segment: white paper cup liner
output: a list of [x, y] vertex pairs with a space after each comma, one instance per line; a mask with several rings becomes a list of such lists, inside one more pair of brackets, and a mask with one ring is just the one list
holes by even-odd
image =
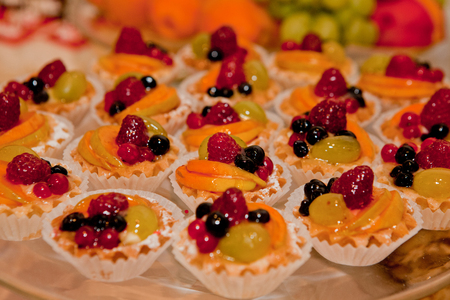
[[[297, 235], [307, 239], [302, 248], [302, 257], [299, 259], [285, 266], [280, 266], [276, 268], [271, 268], [267, 273], [255, 275], [248, 272], [240, 276], [236, 276], [228, 275], [224, 270], [220, 273], [212, 272], [204, 272], [195, 266], [190, 264], [185, 257], [175, 245], [180, 241], [180, 235], [178, 231], [176, 237], [173, 243], [173, 248], [172, 252], [179, 263], [188, 270], [209, 290], [213, 293], [223, 297], [234, 299], [245, 299], [261, 297], [270, 293], [278, 287], [288, 277], [293, 273], [310, 258], [311, 242], [306, 228], [292, 216], [282, 213], [286, 221], [293, 222], [301, 228]], [[180, 227], [180, 231], [188, 226], [190, 220], [184, 220]]]
[[137, 276], [148, 270], [161, 253], [164, 252], [171, 243], [173, 236], [161, 246], [157, 249], [153, 249], [146, 254], [140, 254], [135, 258], [130, 257], [126, 259], [121, 258], [114, 262], [107, 259], [103, 260], [96, 256], [91, 257], [87, 254], [80, 257], [76, 257], [58, 246], [57, 242], [51, 237], [53, 230], [51, 223], [53, 219], [63, 214], [64, 209], [69, 205], [73, 206], [86, 197], [90, 195], [104, 193], [114, 192], [132, 195], [138, 195], [152, 202], [156, 202], [168, 210], [172, 215], [175, 220], [182, 220], [184, 216], [180, 209], [173, 203], [167, 199], [159, 195], [150, 192], [121, 189], [113, 190], [98, 190], [82, 194], [59, 206], [46, 216], [42, 231], [43, 239], [51, 246], [54, 251], [62, 256], [78, 270], [83, 275], [91, 279], [101, 281], [115, 282], [128, 280]]
[[[401, 192], [399, 192], [400, 196], [408, 201], [408, 204], [414, 209], [413, 216], [417, 223], [417, 226], [411, 230], [408, 234], [392, 242], [388, 245], [384, 244], [380, 246], [372, 245], [368, 247], [364, 246], [354, 247], [351, 245], [341, 246], [338, 244], [329, 245], [328, 241], [321, 241], [317, 238], [312, 238], [313, 246], [316, 251], [328, 260], [341, 265], [358, 266], [367, 266], [375, 264], [381, 261], [385, 258], [397, 248], [417, 233], [422, 227], [423, 222], [419, 208], [414, 202]], [[303, 185], [292, 192], [287, 201], [285, 209], [286, 213], [292, 213], [295, 207], [300, 205], [300, 201], [304, 199], [304, 185]], [[374, 186], [380, 188], [385, 188], [391, 191], [396, 189], [384, 184], [374, 182]], [[323, 181], [324, 183], [328, 183], [329, 178]]]
[[[8, 216], [5, 212], [0, 215], [0, 239], [12, 241], [19, 241], [36, 239], [41, 237], [42, 223], [48, 213], [44, 213], [40, 216], [34, 214], [30, 217], [26, 216], [18, 216], [14, 214]], [[51, 162], [52, 166], [57, 164], [63, 166], [73, 175], [80, 177], [81, 181], [80, 186], [79, 184], [80, 193], [86, 192], [88, 187], [88, 179], [81, 177], [78, 173], [74, 172], [72, 164], [60, 160], [44, 157], [43, 158]], [[69, 192], [60, 196], [59, 201], [64, 201], [57, 206], [53, 210], [60, 206], [63, 203], [70, 200]]]
[[[177, 183], [175, 172], [178, 167], [186, 164], [189, 160], [198, 158], [198, 153], [192, 152], [182, 157], [173, 164], [170, 168], [172, 172], [169, 177], [171, 183], [175, 193], [190, 209], [190, 210], [195, 211], [196, 207], [200, 204], [204, 202], [213, 202], [212, 198], [205, 199], [201, 197], [196, 198], [193, 196], [189, 196], [185, 194], [182, 190], [181, 186]], [[292, 182], [291, 175], [289, 170], [285, 164], [280, 160], [276, 158], [271, 158], [274, 164], [274, 169], [278, 163], [283, 169], [281, 176], [286, 180], [286, 184], [277, 192], [263, 199], [259, 199], [255, 202], [261, 202], [270, 206], [272, 206], [288, 192]]]
[[425, 208], [427, 209], [421, 210], [422, 217], [424, 222], [422, 226], [424, 229], [431, 230], [446, 230], [450, 229], [450, 210], [447, 210], [444, 214], [444, 212], [440, 210], [436, 210], [434, 213], [430, 208]]
[[[96, 173], [92, 173], [88, 170], [83, 171], [82, 174], [88, 178], [92, 190], [101, 189], [133, 189], [154, 192], [167, 177], [171, 173], [172, 169], [168, 167], [165, 171], [159, 172], [156, 176], [146, 177], [144, 173], [139, 176], [133, 174], [130, 178], [124, 177], [117, 177], [111, 176], [109, 179], [105, 176], [100, 176]], [[64, 152], [64, 160], [76, 164], [81, 168], [78, 162], [74, 161], [74, 160], [70, 153], [78, 146], [78, 144], [82, 137], [79, 137], [70, 143], [66, 148]], [[184, 155], [185, 149], [179, 140], [171, 136], [170, 136], [175, 145], [179, 148], [178, 158]]]

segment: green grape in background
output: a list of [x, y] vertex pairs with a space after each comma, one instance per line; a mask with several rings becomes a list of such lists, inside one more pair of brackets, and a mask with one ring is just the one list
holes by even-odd
[[321, 4], [323, 8], [333, 11], [335, 11], [343, 8], [347, 6], [349, 0], [320, 0], [320, 4]]
[[372, 14], [376, 6], [376, 0], [349, 0], [349, 5], [352, 10], [357, 14], [361, 16], [365, 16], [366, 17]]
[[322, 52], [333, 61], [339, 64], [344, 63], [345, 63], [346, 59], [347, 59], [344, 47], [340, 45], [337, 41], [328, 41], [322, 44]]
[[361, 17], [358, 17], [352, 20], [349, 25], [344, 32], [344, 40], [346, 44], [373, 45], [377, 41], [379, 34], [379, 30], [376, 24], [370, 20], [365, 19]]
[[320, 13], [314, 18], [312, 22], [311, 31], [317, 34], [323, 41], [330, 40], [336, 40], [336, 41], [340, 40], [340, 27], [336, 19], [330, 14], [324, 13]]
[[292, 40], [298, 43], [302, 41], [304, 36], [310, 31], [311, 25], [311, 21], [312, 19], [309, 13], [303, 11], [292, 14], [283, 20], [280, 27], [280, 38], [282, 42], [288, 40]]
[[335, 12], [335, 16], [337, 20], [341, 26], [341, 28], [346, 28], [353, 19], [355, 18], [356, 14], [351, 8], [347, 6], [347, 7], [344, 8]]
[[299, 7], [304, 9], [307, 8], [307, 9], [314, 8], [318, 8], [320, 5], [318, 0], [294, 0], [294, 1]]
[[384, 75], [387, 67], [391, 59], [392, 58], [388, 55], [384, 54], [375, 54], [369, 58], [362, 64], [361, 68], [361, 72], [364, 73], [373, 73], [377, 74]]
[[191, 43], [192, 49], [194, 53], [197, 58], [206, 58], [208, 53], [210, 49], [211, 42], [210, 41], [210, 34], [206, 33], [198, 33], [193, 39]]
[[269, 12], [274, 18], [279, 19], [283, 19], [290, 15], [290, 14], [294, 13], [299, 10], [299, 8], [297, 4], [293, 2], [289, 1], [285, 1], [281, 2], [272, 0], [269, 4], [268, 9]]

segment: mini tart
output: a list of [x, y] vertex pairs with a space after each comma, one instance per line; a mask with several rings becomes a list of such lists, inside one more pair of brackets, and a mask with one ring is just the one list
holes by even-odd
[[180, 232], [176, 234], [172, 252], [177, 260], [196, 277], [212, 292], [223, 297], [238, 299], [244, 299], [260, 297], [269, 293], [276, 289], [283, 281], [308, 260], [310, 256], [311, 244], [305, 227], [297, 220], [290, 215], [282, 214], [287, 227], [286, 243], [278, 249], [273, 249], [265, 256], [251, 263], [246, 263], [232, 262], [222, 257], [218, 251], [213, 252], [206, 254], [199, 253], [196, 243], [188, 234], [187, 227], [194, 218], [184, 221], [180, 227]]
[[[179, 129], [185, 121], [188, 114], [190, 113], [192, 104], [186, 95], [178, 93], [175, 88], [169, 87], [165, 85], [160, 85], [162, 89], [158, 89], [159, 86], [147, 93], [145, 97], [135, 103], [122, 112], [111, 117], [104, 109], [104, 99], [99, 99], [91, 104], [91, 114], [96, 122], [101, 126], [112, 124], [119, 124], [124, 117], [128, 114], [135, 114], [150, 117], [159, 123], [170, 134], [174, 134]], [[156, 96], [161, 94], [166, 100], [170, 98], [176, 99], [177, 104], [171, 110], [156, 114], [150, 113], [149, 114], [145, 113], [146, 109], [151, 107], [144, 98], [148, 97], [152, 93]], [[156, 106], [161, 102], [159, 97], [152, 101]], [[155, 94], [156, 91], [159, 94]]]
[[[173, 235], [173, 227], [177, 221], [183, 218], [181, 210], [174, 204], [164, 197], [150, 192], [120, 189], [116, 190], [97, 190], [82, 194], [74, 198], [60, 206], [48, 215], [43, 227], [43, 238], [55, 251], [61, 255], [85, 276], [91, 279], [103, 281], [124, 281], [138, 276], [147, 270], [157, 258], [171, 243]], [[74, 241], [74, 232], [64, 232], [60, 230], [60, 225], [63, 218], [70, 213], [78, 211], [76, 204], [92, 195], [98, 195], [112, 192], [120, 193], [138, 200], [155, 211], [158, 217], [159, 229], [145, 239], [137, 243], [128, 245], [119, 244], [119, 246], [111, 249], [92, 248], [88, 249], [80, 249]]]
[[[274, 169], [267, 179], [267, 186], [263, 188], [257, 185], [254, 190], [242, 191], [247, 202], [262, 202], [270, 206], [276, 203], [282, 196], [288, 192], [291, 184], [291, 175], [287, 167], [282, 162], [277, 159], [273, 160], [274, 165]], [[177, 179], [177, 168], [184, 166], [191, 160], [198, 160], [198, 153], [189, 153], [178, 160], [171, 168], [173, 172], [169, 177], [170, 180], [175, 193], [190, 209], [195, 210], [198, 205], [204, 202], [213, 202], [223, 194], [222, 192], [213, 192], [205, 190], [196, 189], [180, 184]]]
[[0, 147], [11, 145], [21, 145], [32, 148], [38, 155], [57, 158], [61, 156], [65, 147], [73, 137], [74, 133], [74, 129], [72, 123], [63, 117], [54, 114], [38, 111], [27, 112], [20, 115], [18, 124], [12, 128], [6, 131], [0, 132]]
[[[292, 51], [279, 51], [271, 55], [268, 61], [268, 67], [267, 67], [270, 77], [276, 79], [284, 89], [315, 84], [319, 81], [324, 71], [330, 68], [337, 68], [348, 82], [352, 82], [357, 75], [357, 66], [355, 62], [349, 58], [346, 59], [344, 63], [339, 64], [334, 62], [324, 54], [319, 52], [313, 51], [294, 50]], [[285, 67], [295, 65], [296, 62], [302, 65], [301, 69], [295, 70]]]
[[[331, 164], [323, 160], [312, 158], [309, 154], [301, 158], [296, 156], [293, 151], [293, 147], [289, 146], [288, 142], [290, 137], [293, 133], [292, 129], [286, 128], [282, 129], [270, 147], [270, 155], [281, 159], [289, 168], [295, 181], [301, 186], [313, 178], [320, 179], [335, 176], [344, 172], [358, 165], [369, 165], [373, 164], [376, 158], [376, 154], [379, 150], [378, 142], [375, 137], [371, 136], [354, 122], [347, 120], [347, 130], [351, 131], [356, 135], [357, 139], [361, 146], [361, 155], [356, 161], [349, 163], [343, 163]], [[330, 137], [333, 134], [328, 133]]]
[[[305, 86], [287, 90], [279, 94], [275, 100], [274, 105], [277, 114], [283, 118], [285, 124], [289, 124], [294, 116], [301, 115], [309, 111], [318, 103], [326, 99], [325, 97], [319, 97], [314, 94], [314, 84]], [[353, 114], [347, 114], [347, 118], [355, 121], [363, 127], [365, 127], [378, 117], [381, 112], [381, 108], [378, 99], [369, 96], [368, 98], [364, 92], [364, 96], [366, 107], [362, 108], [363, 107], [358, 108], [357, 112]], [[340, 98], [344, 101], [347, 97], [345, 95]]]
[[53, 165], [59, 165], [63, 167], [68, 171], [69, 189], [65, 194], [61, 195], [52, 194], [49, 198], [43, 199], [36, 197], [33, 192], [33, 188], [36, 183], [31, 185], [15, 184], [11, 183], [6, 177], [6, 172], [7, 162], [0, 161], [0, 172], [1, 174], [0, 183], [3, 184], [25, 196], [26, 204], [13, 205], [5, 203], [0, 199], [0, 230], [0, 239], [17, 241], [35, 239], [41, 236], [42, 223], [47, 214], [61, 204], [78, 195], [86, 191], [88, 187], [88, 182], [86, 178], [82, 179], [77, 175], [79, 173], [75, 166], [63, 161], [49, 158], [45, 158]]
[[[281, 90], [281, 86], [275, 81], [269, 78], [269, 87], [265, 90], [253, 89], [251, 95], [242, 95], [234, 88], [234, 94], [231, 98], [221, 97], [212, 97], [207, 94], [208, 89], [215, 85], [219, 67], [216, 69], [217, 75], [213, 76], [214, 70], [200, 72], [192, 75], [187, 78], [180, 84], [179, 91], [188, 95], [192, 99], [194, 111], [205, 106], [211, 106], [219, 102], [225, 102], [233, 105], [240, 101], [245, 100], [253, 101], [265, 109], [267, 109], [271, 107], [275, 98]], [[210, 77], [214, 77], [212, 81]]]
[[[372, 219], [373, 223], [363, 227], [355, 228], [354, 232], [350, 234], [342, 234], [334, 227], [321, 225], [313, 222], [310, 217], [301, 216], [299, 212], [300, 203], [304, 198], [304, 185], [296, 189], [290, 196], [286, 205], [285, 211], [290, 212], [307, 226], [315, 248], [322, 256], [331, 261], [339, 264], [355, 266], [366, 266], [376, 264], [385, 258], [403, 243], [416, 234], [422, 227], [422, 219], [416, 205], [410, 201], [408, 197], [399, 192], [399, 196], [404, 205], [404, 212], [401, 220], [399, 224], [387, 228], [371, 231], [371, 227], [383, 218]], [[373, 192], [374, 202], [386, 189], [392, 198], [392, 193], [397, 193], [396, 190], [386, 185], [374, 183]], [[356, 215], [359, 210], [355, 210], [351, 212]], [[329, 179], [327, 179], [322, 182], [327, 183]]]

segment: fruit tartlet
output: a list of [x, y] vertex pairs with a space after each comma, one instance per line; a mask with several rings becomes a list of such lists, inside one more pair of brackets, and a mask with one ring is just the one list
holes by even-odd
[[256, 298], [268, 294], [274, 290], [310, 257], [311, 244], [306, 230], [302, 224], [291, 215], [284, 216], [275, 209], [263, 203], [247, 203], [241, 190], [235, 188], [229, 188], [213, 203], [202, 203], [197, 207], [195, 216], [183, 222], [173, 244], [173, 253], [178, 261], [202, 282], [211, 292], [224, 297], [236, 299]]
[[449, 130], [450, 124], [450, 89], [446, 88], [441, 88], [426, 102], [419, 102], [400, 108], [397, 110], [385, 113], [373, 124], [373, 131], [386, 143], [394, 143], [398, 145], [405, 143], [412, 142], [418, 145], [427, 138], [431, 137], [439, 139], [445, 139], [450, 140]]
[[398, 147], [393, 144], [388, 144], [384, 146], [381, 152], [382, 163], [375, 170], [379, 182], [390, 185], [402, 192], [416, 202], [420, 208], [424, 222], [423, 228], [433, 230], [450, 230], [450, 141], [428, 138], [418, 148], [414, 143], [404, 144]]
[[421, 229], [422, 221], [418, 208], [405, 195], [386, 185], [374, 183], [374, 174], [370, 166], [358, 166], [353, 169], [346, 171], [339, 177], [323, 180], [314, 179], [294, 191], [290, 196], [286, 205], [286, 211], [291, 212], [307, 226], [315, 249], [326, 259], [339, 264], [357, 266], [363, 266], [372, 265], [381, 261], [403, 243], [414, 235]]
[[324, 42], [315, 34], [309, 32], [303, 39], [301, 44], [291, 41], [287, 41], [282, 44], [280, 50], [272, 55], [268, 64], [268, 68], [270, 76], [275, 79], [285, 88], [290, 88], [315, 84], [319, 81], [325, 70], [332, 68], [337, 68], [348, 81], [352, 81], [357, 75], [357, 68], [356, 63], [346, 56], [345, 50], [341, 45], [334, 41]]
[[224, 132], [235, 136], [241, 139], [248, 145], [258, 145], [267, 150], [270, 143], [277, 131], [281, 129], [283, 122], [278, 116], [270, 112], [266, 112], [256, 103], [249, 101], [241, 101], [232, 106], [229, 103], [219, 102], [212, 106], [206, 106], [201, 109], [201, 113], [197, 113], [193, 112], [188, 115], [186, 123], [187, 127], [184, 128], [180, 134], [180, 139], [185, 146], [188, 152], [197, 151], [204, 139], [217, 132]]
[[39, 111], [28, 111], [27, 106], [24, 101], [20, 101], [20, 98], [14, 94], [2, 92], [0, 94], [0, 147], [11, 145], [19, 145], [32, 148], [37, 154], [48, 157], [59, 157], [65, 147], [73, 137], [74, 133], [74, 129], [72, 123], [63, 117], [50, 113]]
[[278, 115], [282, 117], [286, 124], [290, 123], [291, 119], [295, 116], [304, 114], [308, 112], [321, 101], [328, 99], [334, 99], [338, 101], [343, 102], [346, 108], [347, 117], [355, 121], [363, 127], [365, 127], [378, 117], [381, 112], [381, 106], [377, 98], [371, 97], [366, 97], [362, 90], [354, 86], [348, 86], [344, 78], [339, 70], [332, 68], [326, 70], [317, 84], [310, 84], [305, 86], [287, 90], [278, 95], [275, 101], [274, 107]]
[[258, 60], [265, 61], [266, 52], [262, 48], [244, 39], [237, 38], [235, 31], [230, 26], [222, 26], [210, 34], [208, 33], [200, 33], [195, 36], [190, 43], [179, 50], [177, 55], [180, 57], [180, 61], [184, 64], [184, 68], [180, 71], [188, 75], [192, 74], [198, 71], [202, 71], [210, 69], [215, 64], [221, 61], [229, 55], [235, 52], [238, 48], [242, 48], [246, 50], [248, 54], [245, 59], [248, 60]]
[[164, 127], [167, 132], [174, 134], [176, 130], [180, 129], [187, 116], [191, 110], [191, 104], [187, 97], [179, 94], [175, 88], [162, 84], [158, 84], [154, 78], [150, 75], [142, 76], [136, 74], [134, 75], [126, 75], [120, 78], [114, 89], [106, 93], [103, 98], [96, 102], [92, 103], [91, 109], [91, 113], [94, 119], [101, 126], [109, 124], [119, 124], [128, 114], [138, 115], [142, 117], [149, 117], [155, 120]]
[[44, 159], [40, 157], [31, 149], [23, 146], [12, 145], [0, 148], [0, 239], [19, 241], [39, 238], [41, 234], [42, 222], [46, 215], [61, 203], [87, 190], [88, 186], [88, 181], [77, 176], [78, 172], [74, 166], [62, 161], [48, 158]]
[[75, 163], [81, 167], [84, 175], [88, 177], [91, 185], [96, 189], [105, 188], [127, 188], [154, 191], [170, 172], [169, 168], [180, 155], [184, 153], [184, 148], [178, 140], [168, 135], [162, 127], [154, 120], [133, 115], [127, 115], [120, 125], [107, 125], [87, 132], [82, 136], [71, 143], [64, 152], [64, 159]]
[[104, 93], [103, 88], [97, 80], [91, 77], [86, 76], [83, 72], [75, 70], [69, 72], [61, 60], [56, 60], [47, 64], [37, 73], [28, 78], [23, 82], [13, 81], [7, 82], [3, 88], [4, 92], [11, 93], [23, 100], [27, 106], [29, 111], [43, 111], [63, 116], [73, 123], [74, 125], [78, 125], [86, 115], [91, 102], [98, 102]]
[[384, 109], [387, 110], [392, 108], [392, 105], [397, 106], [401, 106], [411, 104], [430, 97], [438, 90], [444, 86], [444, 74], [441, 69], [433, 68], [427, 63], [415, 61], [409, 56], [405, 55], [395, 55], [391, 56], [379, 55], [374, 55], [365, 62], [361, 68], [361, 75], [356, 85], [366, 92], [371, 94], [379, 98]]
[[98, 190], [82, 194], [59, 206], [48, 215], [44, 224], [42, 234], [45, 241], [52, 247], [54, 251], [61, 255], [86, 277], [96, 280], [117, 282], [131, 279], [145, 272], [165, 249], [171, 244], [174, 233], [173, 228], [176, 223], [184, 217], [181, 210], [174, 204], [164, 197], [150, 192], [121, 189], [116, 190]]
[[204, 140], [197, 153], [191, 153], [179, 159], [172, 167], [173, 172], [169, 177], [176, 195], [193, 210], [201, 203], [214, 201], [222, 195], [225, 190], [232, 187], [241, 189], [247, 202], [257, 203], [262, 202], [268, 205], [273, 205], [288, 191], [291, 184], [291, 176], [289, 171], [280, 160], [272, 161], [260, 146], [247, 146], [241, 139], [225, 133], [216, 133]]
[[358, 165], [371, 165], [374, 161], [379, 150], [374, 141], [378, 142], [355, 122], [346, 118], [346, 108], [342, 102], [331, 99], [327, 99], [314, 106], [308, 115], [297, 116], [293, 118], [289, 127], [282, 129], [271, 145], [270, 150], [272, 156], [276, 156], [287, 164], [294, 178], [299, 185], [303, 185], [312, 178], [323, 178], [335, 176], [335, 173], [341, 173]]
[[113, 49], [109, 54], [100, 57], [93, 67], [93, 71], [97, 74], [104, 85], [107, 89], [111, 89], [118, 78], [122, 75], [127, 73], [136, 72], [142, 74], [151, 74], [160, 83], [170, 83], [176, 76], [177, 68], [177, 63], [167, 51], [154, 43], [145, 43], [141, 34], [137, 29], [129, 27], [124, 27], [121, 31]]

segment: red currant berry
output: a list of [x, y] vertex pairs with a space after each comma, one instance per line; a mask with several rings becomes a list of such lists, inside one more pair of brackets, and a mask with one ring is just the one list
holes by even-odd
[[396, 152], [397, 154], [398, 147], [394, 144], [387, 144], [385, 145], [384, 145], [381, 151], [381, 156], [384, 162], [396, 162], [395, 157]]
[[52, 194], [52, 192], [49, 187], [47, 183], [43, 182], [38, 182], [40, 183], [36, 183], [33, 188], [33, 193], [39, 198], [44, 199], [50, 197]]
[[359, 108], [359, 102], [356, 100], [352, 98], [348, 98], [345, 100], [346, 112], [350, 114], [356, 113]]
[[154, 160], [155, 156], [153, 152], [148, 148], [147, 147], [143, 147], [139, 149], [140, 151], [139, 162], [148, 161], [152, 162]]
[[262, 180], [267, 181], [267, 179], [269, 176], [269, 172], [267, 168], [263, 166], [259, 167], [256, 171], [256, 175], [262, 179]]
[[135, 145], [130, 143], [126, 143], [121, 145], [120, 145], [118, 150], [117, 153], [120, 158], [125, 162], [131, 165], [135, 164], [139, 161], [140, 153], [139, 148]]
[[111, 249], [116, 247], [120, 244], [119, 234], [115, 229], [111, 228], [107, 228], [102, 231], [101, 232], [98, 238], [98, 246], [99, 246], [106, 249]]
[[162, 60], [163, 63], [169, 66], [173, 65], [173, 62], [172, 58], [167, 55], [163, 56], [161, 60]]
[[52, 193], [57, 195], [61, 195], [65, 193], [69, 190], [69, 182], [66, 176], [60, 173], [55, 173], [51, 175], [47, 178], [47, 183]]
[[281, 46], [281, 50], [283, 51], [287, 51], [298, 50], [300, 49], [300, 45], [294, 41], [290, 40], [283, 42]]
[[200, 253], [208, 253], [212, 252], [216, 248], [218, 244], [220, 239], [214, 236], [206, 230], [202, 235], [197, 238], [196, 241], [197, 246]]
[[196, 240], [197, 239], [201, 237], [206, 231], [205, 222], [200, 219], [197, 219], [195, 220], [189, 224], [188, 229], [188, 233], [191, 238]]
[[306, 135], [305, 133], [295, 133], [295, 132], [290, 136], [289, 143], [288, 141], [289, 146], [293, 147], [294, 143], [299, 140], [304, 142]]
[[78, 245], [79, 248], [91, 248], [96, 246], [96, 238], [97, 238], [95, 230], [90, 226], [82, 226], [76, 231], [74, 240]]
[[409, 126], [405, 128], [404, 128], [403, 132], [403, 136], [408, 139], [410, 139], [417, 138], [421, 136], [421, 132], [419, 127], [417, 126]]
[[273, 171], [274, 167], [274, 165], [272, 161], [269, 157], [266, 156], [264, 159], [263, 164], [264, 168], [265, 166], [269, 172], [269, 176]]
[[401, 119], [399, 125], [400, 128], [405, 128], [411, 126], [416, 126], [420, 124], [420, 119], [419, 115], [416, 114], [411, 112], [405, 112], [401, 117]]
[[407, 144], [413, 148], [416, 153], [418, 152], [418, 147], [415, 143], [411, 142], [407, 142]]
[[186, 121], [187, 126], [191, 129], [197, 129], [203, 127], [205, 124], [205, 120], [202, 115], [202, 114], [193, 112], [189, 114]]
[[421, 145], [421, 151], [422, 151], [428, 146], [434, 143], [437, 139], [435, 138], [428, 138], [424, 140]]
[[443, 80], [444, 74], [442, 70], [438, 69], [433, 69], [430, 75], [432, 83], [433, 82], [441, 82]]

